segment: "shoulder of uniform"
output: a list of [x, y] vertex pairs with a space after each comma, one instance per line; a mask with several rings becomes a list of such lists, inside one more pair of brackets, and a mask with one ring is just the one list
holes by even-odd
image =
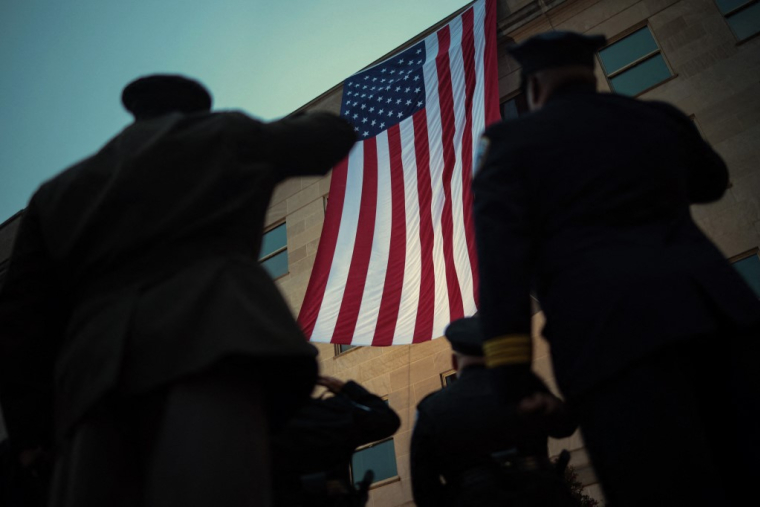
[[209, 116], [218, 121], [222, 121], [234, 125], [254, 125], [261, 124], [262, 122], [241, 111], [235, 110], [228, 110], [230, 111], [215, 112], [210, 114]]
[[418, 403], [417, 408], [418, 411], [423, 410], [430, 407], [434, 402], [434, 400], [443, 392], [439, 390], [431, 393], [426, 396]]
[[687, 115], [677, 107], [672, 104], [662, 101], [640, 101], [640, 103], [645, 105], [650, 108], [657, 110], [675, 119], [683, 121], [690, 121]]
[[518, 119], [503, 120], [493, 124], [486, 128], [483, 135], [492, 139], [498, 138], [508, 134], [516, 129], [519, 129], [520, 124], [524, 123], [524, 118], [516, 118]]

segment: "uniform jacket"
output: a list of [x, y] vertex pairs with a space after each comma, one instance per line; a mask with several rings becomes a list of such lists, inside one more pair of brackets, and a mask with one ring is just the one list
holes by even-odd
[[353, 129], [335, 116], [321, 113], [265, 124], [240, 113], [169, 114], [131, 124], [96, 153], [42, 185], [29, 202], [19, 230], [0, 301], [0, 392], [10, 437], [17, 442], [39, 442], [49, 427], [51, 399], [55, 398], [56, 428], [63, 433], [111, 388], [135, 394], [203, 369], [223, 358], [233, 356], [285, 361], [280, 376], [314, 375], [314, 349], [306, 341], [274, 283], [257, 261], [267, 207], [275, 185], [291, 176], [324, 174], [347, 153], [354, 141]]
[[[483, 492], [463, 486], [462, 481], [468, 473], [482, 467], [492, 467], [495, 462], [490, 454], [501, 451], [516, 450], [520, 455], [547, 457], [547, 433], [517, 415], [515, 405], [503, 404], [486, 367], [471, 366], [462, 370], [458, 379], [451, 385], [424, 398], [417, 407], [417, 417], [412, 437], [410, 458], [414, 501], [420, 507], [439, 507], [447, 505], [462, 505]], [[553, 436], [568, 436], [574, 428], [569, 427], [561, 433]], [[445, 484], [441, 482], [440, 476], [444, 478]]]
[[[297, 505], [303, 498], [301, 476], [324, 472], [327, 480], [340, 480], [349, 485], [349, 467], [353, 453], [359, 447], [392, 436], [400, 427], [400, 418], [383, 399], [371, 393], [355, 382], [349, 380], [337, 395], [326, 398], [312, 398], [274, 438], [272, 448], [276, 495], [278, 499], [277, 505]], [[354, 482], [359, 481], [363, 477], [355, 477]]]
[[567, 88], [553, 95], [543, 108], [515, 120], [499, 123], [485, 132], [488, 148], [474, 182], [474, 205], [481, 278], [481, 315], [485, 338], [530, 331], [529, 293], [534, 290], [548, 321], [543, 333], [551, 344], [556, 380], [566, 396], [579, 394], [638, 359], [668, 345], [701, 334], [750, 326], [760, 318], [760, 306], [752, 291], [690, 218], [689, 205], [717, 200], [727, 188], [728, 174], [724, 162], [703, 140], [692, 121], [675, 108], [662, 102], [644, 102], [621, 96]]

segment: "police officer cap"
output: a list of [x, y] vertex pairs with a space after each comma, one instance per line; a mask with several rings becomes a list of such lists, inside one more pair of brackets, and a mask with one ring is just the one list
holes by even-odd
[[174, 111], [187, 112], [207, 111], [211, 109], [212, 99], [207, 89], [199, 82], [180, 75], [156, 74], [139, 78], [127, 85], [122, 92], [122, 102], [125, 108], [137, 118], [154, 116]]
[[594, 53], [606, 44], [606, 39], [603, 35], [587, 36], [575, 32], [553, 31], [534, 36], [519, 44], [511, 46], [506, 50], [522, 65], [522, 75], [528, 75], [545, 69], [570, 65], [582, 65], [594, 69]]
[[484, 355], [482, 347], [482, 335], [480, 321], [478, 317], [465, 317], [452, 322], [445, 330], [445, 336], [450, 343], [454, 351], [465, 355], [476, 356], [480, 357]]

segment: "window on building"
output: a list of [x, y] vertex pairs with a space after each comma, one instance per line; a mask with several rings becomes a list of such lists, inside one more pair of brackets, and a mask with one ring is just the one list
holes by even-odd
[[395, 451], [395, 446], [393, 438], [391, 438], [370, 444], [359, 449], [354, 454], [351, 461], [351, 475], [353, 483], [356, 484], [362, 481], [367, 470], [372, 470], [374, 474], [373, 482], [378, 482], [398, 476]]
[[715, 0], [717, 5], [737, 39], [741, 41], [760, 33], [760, 0]]
[[288, 262], [287, 245], [286, 224], [284, 223], [264, 233], [259, 260], [272, 278], [277, 278], [288, 273]]
[[335, 355], [337, 356], [341, 354], [350, 350], [358, 347], [357, 345], [335, 344]]
[[521, 93], [501, 103], [500, 107], [502, 119], [507, 120], [515, 119], [528, 112], [527, 100], [525, 94]]
[[644, 26], [627, 36], [609, 45], [598, 53], [603, 69], [612, 89], [616, 92], [624, 95], [635, 96], [670, 78], [672, 74], [666, 63], [661, 51], [648, 26]]
[[[394, 438], [390, 437], [361, 447], [354, 452], [350, 465], [350, 472], [353, 483], [356, 484], [362, 481], [367, 471], [372, 470], [374, 474], [373, 483], [396, 477], [398, 474], [396, 460]], [[384, 399], [384, 404], [389, 405], [388, 399]]]
[[441, 378], [442, 387], [447, 387], [453, 384], [456, 380], [456, 370], [451, 370], [440, 374]]
[[746, 281], [754, 291], [756, 295], [760, 298], [760, 253], [756, 247], [755, 249], [740, 255], [732, 259], [732, 265]]

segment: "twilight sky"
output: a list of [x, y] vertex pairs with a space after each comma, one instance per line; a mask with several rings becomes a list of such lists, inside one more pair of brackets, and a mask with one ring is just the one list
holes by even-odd
[[157, 72], [180, 73], [200, 79], [213, 92], [215, 109], [241, 109], [254, 116], [268, 120], [284, 116], [466, 4], [469, 0], [154, 0], [0, 0], [0, 223], [22, 208], [39, 185], [69, 165], [96, 151], [132, 120], [119, 104], [122, 87], [138, 76]]

